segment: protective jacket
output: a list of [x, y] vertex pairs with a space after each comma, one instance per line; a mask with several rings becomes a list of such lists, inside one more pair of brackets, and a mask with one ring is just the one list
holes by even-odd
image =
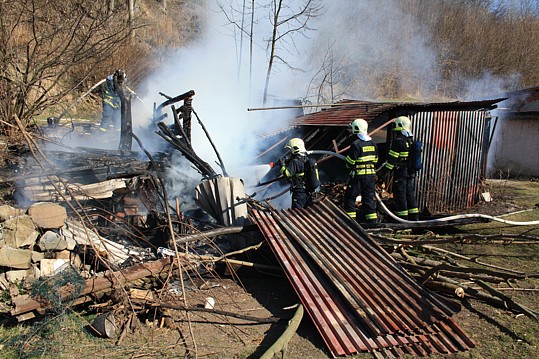
[[290, 181], [290, 190], [292, 194], [292, 203], [291, 208], [302, 208], [312, 205], [312, 193], [306, 188], [305, 181], [305, 175], [304, 171], [305, 163], [308, 157], [298, 154], [294, 154], [289, 161], [288, 161], [281, 167], [280, 172]]
[[351, 145], [346, 158], [346, 165], [350, 172], [350, 176], [353, 177], [357, 175], [375, 175], [375, 166], [378, 160], [377, 146], [372, 140], [364, 141], [360, 139], [356, 139]]
[[371, 140], [362, 140], [358, 138], [350, 146], [346, 159], [346, 165], [349, 170], [349, 179], [347, 188], [345, 192], [343, 206], [348, 215], [353, 218], [357, 217], [357, 211], [355, 203], [357, 198], [361, 193], [361, 211], [363, 216], [366, 221], [375, 221], [377, 217], [375, 202], [375, 166], [378, 160], [377, 145]]
[[112, 75], [109, 75], [102, 88], [102, 93], [103, 103], [109, 105], [113, 108], [119, 108], [121, 104], [120, 96], [116, 93], [114, 83], [114, 79]]

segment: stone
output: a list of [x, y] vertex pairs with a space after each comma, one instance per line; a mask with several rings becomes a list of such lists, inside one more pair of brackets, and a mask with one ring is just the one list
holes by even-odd
[[28, 250], [18, 249], [13, 248], [9, 247], [0, 248], [0, 266], [3, 266], [18, 269], [29, 269], [31, 266], [32, 252]]
[[42, 260], [41, 259], [45, 258], [45, 254], [41, 252], [33, 251], [32, 252], [32, 256], [31, 256], [33, 264], [34, 263], [38, 263]]
[[64, 224], [67, 217], [67, 213], [65, 208], [58, 204], [49, 202], [40, 202], [34, 204], [28, 208], [28, 214], [36, 224], [39, 227], [45, 229], [56, 229], [61, 228]]
[[6, 272], [6, 278], [8, 282], [13, 283], [32, 283], [35, 279], [34, 272], [32, 268], [28, 269], [22, 270], [13, 270]]
[[65, 236], [62, 237], [66, 240], [67, 246], [67, 248], [65, 249], [72, 251], [74, 250], [77, 244], [77, 242], [72, 238]]
[[26, 212], [22, 209], [17, 209], [5, 204], [4, 205], [0, 205], [0, 221], [4, 221], [8, 219], [22, 215]]
[[41, 237], [38, 242], [39, 248], [43, 251], [62, 251], [67, 249], [67, 243], [63, 236], [51, 231], [46, 231]]
[[6, 220], [4, 223], [4, 238], [3, 236], [4, 245], [13, 248], [22, 248], [33, 247], [37, 238], [39, 235], [31, 218], [26, 214]]

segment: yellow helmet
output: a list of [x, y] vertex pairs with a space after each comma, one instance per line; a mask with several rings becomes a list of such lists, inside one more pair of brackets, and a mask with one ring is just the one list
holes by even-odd
[[411, 127], [411, 120], [406, 116], [399, 116], [394, 120], [395, 126], [394, 130], [397, 131], [401, 131], [402, 134], [409, 137], [412, 136]]
[[367, 134], [368, 129], [368, 125], [366, 121], [363, 118], [359, 118], [352, 121], [349, 126], [351, 127], [352, 133], [357, 134]]
[[298, 154], [304, 152], [306, 152], [305, 146], [303, 140], [299, 138], [293, 138], [289, 140], [290, 141], [286, 144], [285, 148], [287, 148], [294, 154]]

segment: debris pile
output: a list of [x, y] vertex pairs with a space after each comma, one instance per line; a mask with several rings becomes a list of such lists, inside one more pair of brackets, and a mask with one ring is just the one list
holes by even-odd
[[[193, 90], [176, 97], [165, 96], [167, 100], [155, 108], [153, 120], [159, 135], [171, 146], [166, 153], [149, 154], [130, 126], [123, 126], [121, 146], [117, 152], [78, 147], [78, 152], [47, 151], [20, 166], [26, 170], [8, 180], [17, 182], [19, 194], [31, 203], [25, 210], [0, 205], [0, 289], [10, 294], [2, 311], [21, 321], [83, 305], [98, 315], [92, 326], [97, 335], [108, 338], [116, 337], [119, 344], [128, 332], [136, 329], [141, 319], [151, 317], [158, 327], [175, 327], [179, 324], [170, 311], [179, 311], [191, 331], [190, 312], [207, 312], [255, 323], [274, 323], [284, 318], [248, 316], [223, 306], [223, 299], [207, 292], [213, 285], [211, 279], [223, 272], [234, 278], [239, 267], [250, 267], [287, 275], [299, 298], [296, 314], [289, 330], [295, 330], [305, 308], [333, 353], [344, 356], [364, 350], [398, 356], [405, 354], [423, 355], [467, 350], [475, 345], [451, 318], [459, 306], [453, 301], [474, 298], [538, 320], [538, 313], [496, 290], [495, 283], [538, 278], [538, 274], [493, 265], [435, 246], [444, 243], [471, 243], [483, 240], [507, 243], [538, 244], [538, 237], [522, 235], [510, 237], [442, 237], [427, 231], [427, 225], [390, 224], [366, 230], [353, 221], [339, 208], [345, 188], [341, 182], [325, 182], [315, 197], [315, 205], [297, 212], [275, 210], [268, 199], [258, 200], [246, 195], [242, 180], [228, 176], [222, 159], [205, 131], [219, 159], [220, 175], [192, 149], [190, 133], [192, 116], [201, 122], [192, 106]], [[193, 210], [181, 209], [178, 198], [168, 198], [166, 170], [170, 163], [170, 154], [179, 152], [201, 175], [200, 183], [188, 189], [199, 208]], [[354, 338], [341, 347], [343, 335], [335, 334], [325, 322], [335, 317]], [[274, 256], [265, 262], [249, 254], [270, 247]], [[166, 116], [159, 112], [169, 105], [175, 122], [170, 128], [162, 121]], [[143, 162], [139, 153], [131, 151], [131, 138], [135, 139], [149, 159]], [[405, 292], [407, 307], [398, 301]], [[317, 307], [320, 296], [328, 307]], [[442, 298], [432, 293], [429, 288], [450, 298]], [[405, 228], [413, 228], [421, 233], [403, 232]], [[178, 110], [173, 106], [177, 101], [185, 101]]]

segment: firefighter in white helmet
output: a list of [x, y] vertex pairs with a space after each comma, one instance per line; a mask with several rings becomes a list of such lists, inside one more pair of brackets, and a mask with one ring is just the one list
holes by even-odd
[[[377, 146], [368, 134], [368, 123], [363, 119], [359, 118], [352, 121], [349, 125], [351, 132], [357, 137], [351, 144], [346, 157], [346, 165], [349, 172], [349, 178], [346, 190], [344, 194], [343, 207], [349, 216], [355, 219], [359, 222], [373, 224], [377, 222], [377, 215], [375, 201], [375, 191], [376, 173], [375, 166], [378, 160]], [[361, 206], [359, 211], [356, 206], [356, 198], [361, 194]], [[360, 216], [357, 215], [358, 211]]]
[[282, 159], [280, 172], [290, 181], [290, 190], [292, 194], [292, 209], [303, 208], [312, 205], [313, 201], [313, 195], [319, 184], [318, 170], [315, 161], [308, 156], [303, 140], [299, 138], [293, 138], [286, 144], [285, 148], [289, 149], [292, 155], [289, 159]]
[[389, 171], [394, 171], [393, 194], [395, 205], [395, 214], [401, 218], [414, 221], [419, 219], [419, 213], [416, 195], [415, 172], [409, 169], [409, 152], [413, 137], [411, 130], [411, 120], [406, 116], [398, 116], [394, 121], [394, 125], [393, 132], [395, 135], [392, 140], [386, 162], [382, 166], [378, 172], [379, 181], [383, 181]]

